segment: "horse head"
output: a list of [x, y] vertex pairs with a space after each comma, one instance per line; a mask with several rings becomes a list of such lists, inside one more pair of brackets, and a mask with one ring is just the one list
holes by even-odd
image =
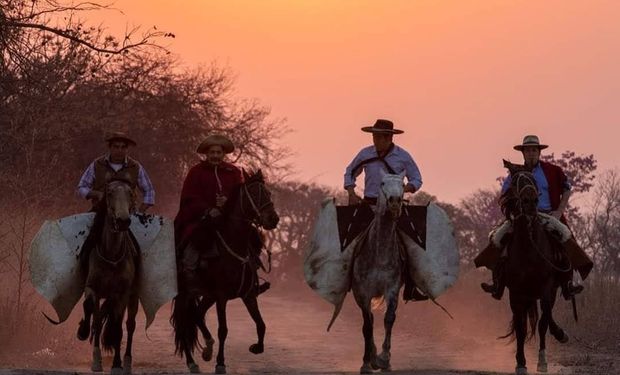
[[254, 221], [265, 229], [270, 230], [275, 229], [279, 221], [279, 217], [276, 211], [271, 197], [271, 193], [266, 186], [263, 175], [260, 169], [256, 172], [250, 174], [243, 170], [244, 182], [241, 187], [240, 196], [240, 203], [244, 213], [250, 221]]
[[109, 220], [112, 228], [116, 231], [127, 231], [131, 222], [130, 216], [135, 204], [135, 195], [129, 184], [123, 180], [112, 180], [105, 186], [105, 204], [107, 212], [106, 213], [107, 220]]
[[388, 174], [382, 171], [382, 179], [378, 201], [378, 205], [377, 209], [382, 213], [386, 212], [395, 220], [400, 217], [402, 210], [404, 188], [403, 179], [404, 181], [405, 172], [398, 174]]

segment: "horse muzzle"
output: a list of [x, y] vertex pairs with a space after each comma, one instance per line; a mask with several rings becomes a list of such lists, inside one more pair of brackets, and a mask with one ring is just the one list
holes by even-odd
[[267, 230], [272, 230], [276, 228], [279, 222], [279, 216], [274, 212], [269, 213], [267, 214], [261, 215], [261, 218], [260, 223], [263, 228]]

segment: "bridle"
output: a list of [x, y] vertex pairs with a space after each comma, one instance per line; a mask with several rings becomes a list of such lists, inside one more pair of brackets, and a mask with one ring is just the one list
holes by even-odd
[[[260, 222], [260, 215], [263, 210], [269, 206], [273, 207], [273, 203], [268, 194], [264, 188], [264, 184], [259, 181], [253, 181], [242, 185], [240, 200], [240, 209], [244, 219], [258, 226], [263, 226]], [[258, 185], [258, 200], [257, 203], [250, 193], [249, 187], [254, 185]], [[248, 201], [252, 210], [251, 215], [248, 215], [243, 204], [245, 195]]]

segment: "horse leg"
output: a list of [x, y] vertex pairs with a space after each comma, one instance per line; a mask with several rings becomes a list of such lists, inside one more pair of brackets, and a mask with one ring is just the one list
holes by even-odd
[[257, 301], [257, 297], [252, 295], [242, 299], [245, 306], [251, 317], [255, 323], [257, 332], [258, 340], [257, 344], [253, 344], [249, 347], [249, 351], [254, 354], [258, 354], [263, 353], [264, 349], [264, 339], [266, 327], [261, 315]]
[[552, 294], [552, 298], [550, 300], [550, 305], [549, 324], [550, 332], [558, 342], [562, 343], [566, 343], [569, 341], [569, 337], [563, 329], [557, 325], [553, 318], [552, 310], [556, 300], [557, 287]]
[[114, 352], [111, 374], [114, 375], [119, 375], [123, 374], [122, 362], [120, 354], [121, 350], [121, 345], [123, 333], [122, 324], [125, 310], [127, 306], [126, 298], [125, 301], [115, 301], [110, 308], [111, 310], [108, 318], [109, 320], [107, 324], [110, 324], [109, 329], [111, 329], [110, 336], [112, 345]]
[[546, 373], [548, 369], [546, 358], [546, 334], [549, 327], [551, 312], [550, 301], [546, 298], [542, 298], [540, 302], [541, 312], [542, 310], [541, 318], [538, 325], [539, 341], [540, 341], [538, 361], [537, 368], [538, 372]]
[[526, 360], [524, 352], [524, 346], [527, 333], [527, 307], [523, 301], [515, 301], [511, 294], [510, 302], [513, 315], [513, 328], [515, 332], [517, 345], [516, 358], [516, 364], [515, 373], [518, 375], [527, 374]]
[[205, 342], [205, 346], [202, 351], [202, 356], [203, 360], [207, 362], [212, 359], [213, 352], [213, 348], [215, 341], [212, 336], [206, 325], [205, 319], [206, 317], [206, 312], [212, 307], [216, 300], [207, 297], [203, 297], [198, 307], [199, 312], [196, 318], [196, 322], [203, 336]]
[[373, 328], [373, 316], [370, 305], [370, 300], [369, 300], [360, 305], [363, 317], [363, 333], [365, 345], [363, 360], [363, 364], [360, 370], [361, 374], [373, 373], [373, 369], [378, 369], [376, 362], [376, 348], [374, 343]]
[[138, 302], [139, 302], [137, 293], [132, 293], [129, 299], [129, 302], [127, 308], [127, 318], [126, 322], [127, 338], [126, 349], [125, 354], [123, 360], [123, 370], [125, 375], [131, 374], [132, 370], [132, 349], [133, 335], [135, 330], [136, 324], [136, 317], [138, 309]]
[[386, 299], [387, 301], [387, 309], [384, 318], [385, 336], [382, 348], [382, 353], [377, 358], [376, 362], [378, 367], [383, 371], [390, 371], [391, 369], [390, 363], [391, 353], [390, 354], [391, 346], [391, 336], [392, 330], [396, 317], [396, 311], [398, 303], [398, 294], [399, 288], [396, 291], [389, 294]]
[[87, 288], [88, 297], [87, 298], [91, 299], [92, 305], [92, 313], [93, 321], [92, 326], [93, 344], [93, 348], [91, 368], [93, 372], [103, 372], [102, 362], [102, 358], [100, 346], [100, 341], [102, 326], [102, 318], [101, 314], [100, 301], [91, 289]]
[[84, 292], [85, 298], [83, 304], [84, 317], [79, 323], [77, 334], [77, 338], [81, 341], [87, 340], [91, 332], [91, 327], [90, 323], [94, 308], [94, 293], [90, 287], [86, 287]]
[[226, 314], [226, 309], [227, 301], [224, 297], [217, 300], [216, 305], [218, 321], [218, 349], [217, 362], [215, 370], [215, 374], [225, 374], [226, 370], [224, 354], [224, 350], [225, 342], [228, 332]]

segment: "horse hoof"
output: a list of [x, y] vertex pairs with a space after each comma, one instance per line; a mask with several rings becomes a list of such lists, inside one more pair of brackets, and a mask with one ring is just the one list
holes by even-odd
[[111, 370], [111, 375], [122, 375], [123, 373], [123, 368], [117, 367], [113, 367]]
[[360, 374], [371, 374], [374, 372], [372, 367], [370, 364], [366, 363], [360, 368]]
[[516, 375], [527, 375], [527, 367], [516, 367], [515, 372]]
[[123, 365], [122, 363], [123, 369], [123, 374], [126, 375], [130, 375], [132, 372], [132, 357], [130, 356], [125, 356], [123, 359]]
[[254, 354], [260, 354], [264, 352], [264, 346], [261, 344], [254, 344], [249, 347], [249, 351]]
[[82, 319], [79, 324], [77, 335], [78, 340], [83, 341], [87, 340], [89, 336], [90, 330], [90, 329], [89, 325], [85, 324], [86, 322]]
[[195, 363], [190, 363], [187, 365], [190, 372], [195, 374], [200, 373], [200, 369], [198, 365]]
[[102, 363], [102, 359], [101, 352], [100, 348], [94, 348], [93, 351], [93, 357], [91, 367], [92, 372], [102, 372], [103, 370]]
[[376, 357], [374, 362], [375, 366], [382, 370], [386, 370], [390, 368], [390, 355], [386, 353], [382, 353], [382, 354]]
[[211, 339], [206, 341], [206, 345], [203, 349], [202, 353], [202, 357], [205, 362], [209, 362], [212, 358], [213, 354], [213, 348], [215, 340]]
[[218, 374], [226, 374], [226, 366], [224, 365], [216, 365], [215, 369], [215, 373]]
[[537, 371], [540, 373], [547, 373], [548, 371], [548, 367], [547, 363], [538, 363], [537, 367]]

